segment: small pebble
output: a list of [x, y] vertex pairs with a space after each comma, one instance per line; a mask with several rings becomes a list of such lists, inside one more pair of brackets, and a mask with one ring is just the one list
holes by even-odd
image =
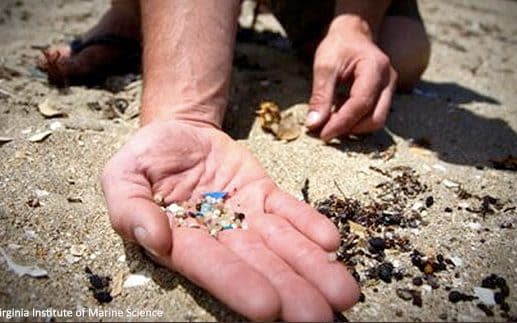
[[393, 273], [393, 265], [390, 263], [384, 262], [386, 263], [383, 263], [377, 267], [377, 272], [378, 278], [382, 280], [387, 283], [391, 283], [391, 281]]
[[411, 291], [412, 290], [399, 288], [396, 291], [397, 296], [402, 299], [407, 301], [412, 299], [413, 297]]
[[109, 292], [107, 291], [95, 291], [93, 295], [96, 300], [100, 303], [108, 303], [112, 301], [113, 299]]
[[419, 277], [414, 277], [412, 281], [415, 286], [421, 286], [423, 284], [423, 280]]
[[383, 251], [386, 247], [385, 240], [382, 238], [378, 237], [374, 237], [374, 238], [369, 239], [368, 244], [369, 242], [370, 250], [373, 253], [379, 253]]
[[449, 294], [448, 298], [450, 302], [455, 303], [459, 302], [460, 301], [471, 301], [474, 299], [476, 299], [476, 297], [474, 296], [467, 295], [457, 291], [451, 291]]
[[161, 205], [159, 206], [163, 206], [164, 202], [164, 198], [162, 194], [158, 193], [156, 194], [155, 194], [153, 198], [156, 204]]
[[433, 196], [428, 196], [425, 200], [425, 204], [427, 208], [431, 207], [434, 203], [434, 199]]
[[484, 312], [487, 317], [491, 317], [494, 316], [494, 312], [485, 304], [483, 303], [479, 303], [478, 302], [477, 307]]

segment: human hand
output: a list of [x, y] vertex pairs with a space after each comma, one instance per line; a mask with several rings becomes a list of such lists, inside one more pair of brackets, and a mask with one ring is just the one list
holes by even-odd
[[[113, 227], [124, 238], [138, 242], [160, 263], [180, 273], [196, 284], [205, 289], [233, 309], [253, 320], [272, 320], [279, 317], [291, 321], [332, 321], [332, 310], [343, 310], [353, 305], [358, 298], [358, 286], [342, 264], [328, 261], [328, 252], [336, 250], [339, 244], [339, 234], [331, 222], [312, 208], [279, 189], [248, 150], [217, 129], [207, 124], [183, 121], [152, 122], [140, 129], [120, 151], [107, 164], [102, 177], [102, 185]], [[202, 193], [215, 190], [233, 192], [226, 203], [235, 211], [245, 213], [249, 228], [221, 231], [216, 240], [204, 230], [174, 226], [153, 199], [154, 194], [162, 194], [165, 204], [199, 198]]]
[[[313, 85], [309, 113], [307, 117], [306, 124], [310, 130], [320, 129], [320, 136], [325, 142], [340, 135], [355, 134], [369, 132], [382, 128], [387, 117], [396, 83], [397, 75], [390, 63], [389, 58], [376, 46], [368, 29], [367, 25], [351, 17], [339, 17], [334, 20], [326, 36], [320, 44], [315, 54]], [[341, 85], [349, 85], [349, 97], [343, 102], [336, 102], [336, 111], [331, 111], [334, 104], [336, 88]]]

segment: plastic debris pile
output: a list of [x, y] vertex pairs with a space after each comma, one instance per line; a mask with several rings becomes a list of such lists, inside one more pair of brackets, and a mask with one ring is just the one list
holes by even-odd
[[225, 201], [228, 196], [228, 192], [208, 192], [203, 194], [203, 197], [196, 203], [191, 202], [173, 203], [166, 207], [166, 211], [170, 217], [174, 220], [176, 227], [182, 227], [206, 229], [210, 235], [216, 238], [220, 231], [236, 229], [247, 229], [247, 225], [244, 213], [234, 212], [225, 205]]

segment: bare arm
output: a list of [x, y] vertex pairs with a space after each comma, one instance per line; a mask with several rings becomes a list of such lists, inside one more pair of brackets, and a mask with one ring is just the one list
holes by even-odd
[[353, 24], [360, 28], [372, 38], [370, 39], [375, 39], [387, 9], [392, 0], [338, 0], [336, 3], [335, 14], [335, 18], [332, 25]]
[[[336, 14], [325, 37], [320, 44], [315, 54], [313, 88], [310, 103], [310, 111], [307, 117], [306, 123], [309, 128], [314, 130], [319, 129], [321, 138], [326, 141], [336, 137], [353, 133], [360, 133], [369, 132], [382, 128], [386, 119], [391, 103], [391, 98], [395, 87], [397, 75], [391, 65], [388, 57], [379, 49], [375, 43], [377, 33], [390, 2], [389, 0], [341, 0], [336, 3]], [[349, 85], [349, 97], [343, 102], [335, 101], [335, 88], [340, 85]], [[333, 103], [337, 103], [338, 111], [332, 111]]]
[[143, 75], [144, 81], [141, 123], [145, 124], [158, 120], [180, 119], [207, 123], [219, 127], [222, 123], [228, 96], [239, 4], [238, 0], [219, 1], [215, 0], [177, 0], [173, 1], [141, 1], [144, 44], [144, 68]]

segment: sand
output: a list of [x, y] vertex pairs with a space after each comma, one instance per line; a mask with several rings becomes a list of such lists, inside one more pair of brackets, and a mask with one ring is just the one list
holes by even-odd
[[[414, 94], [396, 96], [385, 130], [335, 146], [327, 146], [306, 134], [288, 144], [278, 141], [260, 129], [252, 113], [263, 100], [273, 100], [285, 109], [307, 101], [310, 93], [310, 66], [305, 66], [290, 53], [252, 44], [239, 44], [237, 51], [261, 69], [237, 68], [233, 74], [234, 85], [228, 110], [227, 131], [256, 154], [268, 172], [283, 189], [299, 197], [305, 178], [310, 180], [309, 197], [313, 201], [338, 193], [335, 181], [346, 196], [366, 201], [384, 177], [368, 167], [387, 169], [396, 166], [412, 166], [436, 201], [424, 217], [428, 225], [403, 232], [420, 251], [431, 250], [461, 260], [461, 266], [439, 275], [440, 288], [430, 291], [422, 287], [423, 307], [418, 307], [396, 296], [396, 289], [411, 286], [410, 278], [391, 283], [363, 280], [366, 300], [343, 314], [350, 320], [375, 321], [457, 320], [464, 321], [504, 321], [497, 306], [494, 317], [488, 317], [476, 307], [478, 301], [450, 304], [445, 286], [470, 294], [486, 275], [495, 273], [505, 278], [510, 288], [510, 315], [517, 315], [516, 225], [516, 172], [494, 169], [490, 159], [517, 155], [516, 39], [517, 1], [422, 1], [422, 13], [434, 47], [430, 65]], [[107, 1], [5, 1], [0, 2], [0, 64], [20, 72], [20, 76], [0, 79], [0, 135], [14, 139], [0, 146], [0, 245], [17, 263], [38, 265], [48, 271], [48, 278], [19, 277], [7, 269], [7, 263], [0, 258], [0, 321], [8, 319], [6, 309], [18, 309], [18, 320], [24, 320], [25, 311], [56, 309], [55, 318], [69, 310], [74, 314], [66, 320], [93, 320], [233, 321], [241, 318], [215, 299], [180, 276], [155, 265], [143, 255], [138, 247], [123, 242], [111, 229], [98, 178], [104, 164], [138, 127], [137, 118], [141, 85], [138, 77], [121, 91], [113, 93], [103, 88], [71, 87], [66, 94], [48, 86], [46, 79], [34, 70], [35, 47], [64, 42], [93, 25], [107, 6]], [[120, 285], [130, 274], [139, 273], [152, 278], [142, 286], [118, 289], [118, 293], [110, 304], [100, 305], [92, 296], [84, 269], [87, 265], [95, 273], [113, 277], [112, 285]], [[504, 203], [504, 208], [484, 218], [465, 209], [480, 204], [474, 199], [460, 200], [445, 179], [458, 183], [469, 193], [494, 196]], [[45, 119], [38, 111], [38, 105], [45, 100], [67, 114], [66, 118]], [[28, 138], [48, 128], [57, 121], [63, 125], [41, 142], [30, 142]], [[426, 138], [432, 144], [428, 150], [411, 148], [410, 139]], [[414, 274], [416, 269], [409, 264], [409, 254], [389, 255]], [[111, 108], [115, 99], [121, 99], [129, 105], [125, 113], [118, 116]], [[373, 157], [393, 146], [397, 153], [388, 161]], [[40, 207], [30, 207], [27, 202], [39, 194]], [[501, 229], [501, 223], [513, 223], [513, 228]], [[304, 106], [296, 106], [292, 111], [303, 114]], [[452, 207], [453, 213], [443, 212], [446, 207]]]

